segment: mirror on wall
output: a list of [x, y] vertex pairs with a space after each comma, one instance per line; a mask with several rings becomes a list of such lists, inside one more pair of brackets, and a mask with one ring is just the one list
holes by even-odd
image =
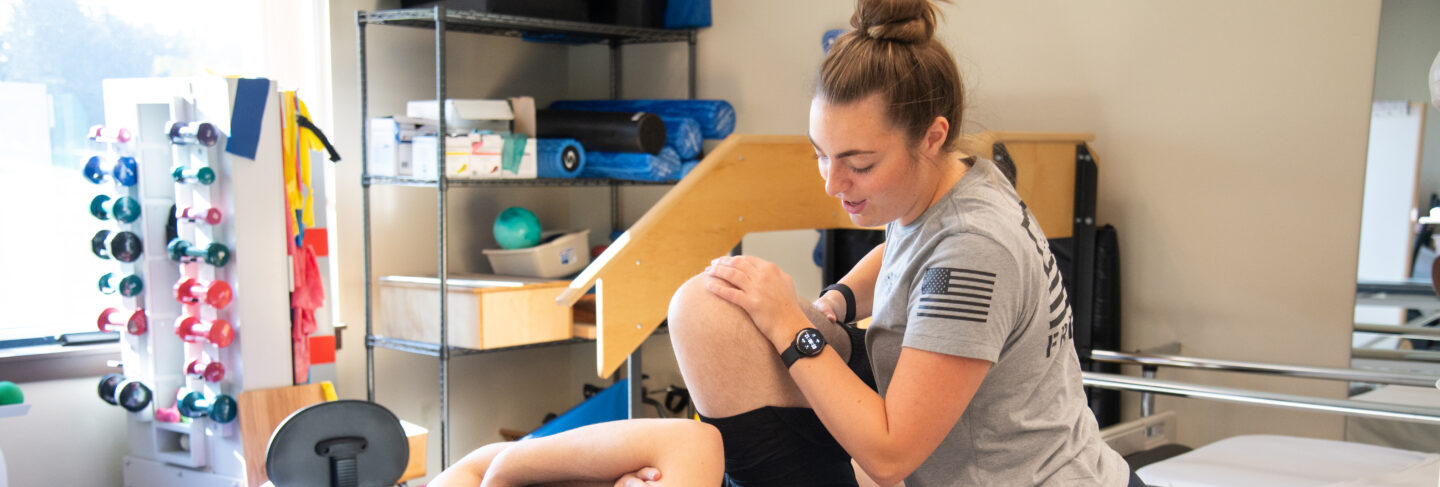
[[[1430, 78], [1440, 52], [1440, 3], [1432, 0], [1383, 0], [1377, 47], [1357, 270], [1357, 289], [1352, 352], [1352, 367], [1440, 376], [1440, 304], [1432, 280], [1440, 234], [1440, 109], [1431, 104]], [[1440, 451], [1440, 428], [1374, 420], [1349, 418], [1346, 429], [1347, 440], [1424, 451]], [[1440, 407], [1440, 390], [1433, 388], [1356, 384], [1349, 391], [1354, 399], [1424, 407]]]

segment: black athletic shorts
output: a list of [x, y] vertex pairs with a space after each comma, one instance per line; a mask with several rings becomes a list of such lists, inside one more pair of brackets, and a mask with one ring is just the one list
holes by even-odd
[[[737, 415], [723, 418], [700, 417], [703, 421], [717, 428], [722, 435], [725, 453], [726, 473], [724, 487], [811, 486], [857, 486], [857, 481], [848, 454], [833, 437], [810, 408], [763, 407]], [[850, 367], [873, 390], [875, 383], [865, 347], [864, 331], [852, 326], [845, 326], [851, 342]]]

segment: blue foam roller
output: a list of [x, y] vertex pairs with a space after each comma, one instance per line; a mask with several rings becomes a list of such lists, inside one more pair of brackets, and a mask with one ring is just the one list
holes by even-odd
[[693, 118], [661, 116], [667, 132], [666, 146], [671, 147], [681, 159], [693, 159], [700, 153], [703, 147], [703, 138], [699, 124]]
[[708, 27], [712, 24], [710, 0], [667, 0], [666, 5], [664, 23], [665, 29], [678, 29]]
[[673, 149], [666, 147], [657, 155], [642, 153], [601, 152], [591, 151], [586, 153], [586, 166], [580, 177], [585, 178], [607, 178], [628, 180], [662, 182], [675, 180], [679, 176], [680, 160]]
[[584, 101], [573, 100], [569, 101], [557, 101], [549, 107], [553, 110], [578, 110], [624, 112], [646, 112], [662, 116], [694, 118], [699, 125], [704, 139], [723, 139], [733, 132], [736, 120], [734, 108], [725, 100], [588, 100]]
[[537, 172], [538, 178], [556, 178], [571, 179], [579, 177], [584, 171], [586, 161], [584, 148], [579, 142], [573, 139], [536, 139]]
[[619, 381], [561, 415], [543, 425], [524, 437], [522, 440], [548, 436], [594, 424], [625, 419], [628, 417], [627, 379]]
[[701, 160], [699, 159], [694, 159], [690, 160], [682, 161], [681, 165], [680, 174], [679, 178], [682, 179], [690, 173], [700, 164]]

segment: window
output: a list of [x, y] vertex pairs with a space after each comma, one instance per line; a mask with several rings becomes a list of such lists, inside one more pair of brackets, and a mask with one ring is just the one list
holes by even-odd
[[[91, 237], [99, 230], [116, 228], [113, 221], [100, 221], [89, 213], [89, 202], [97, 195], [115, 193], [111, 183], [91, 184], [80, 172], [86, 160], [102, 148], [86, 140], [87, 129], [104, 121], [102, 79], [119, 78], [240, 74], [263, 77], [265, 72], [308, 73], [309, 87], [325, 68], [319, 63], [277, 65], [262, 58], [277, 44], [286, 43], [310, 61], [325, 48], [322, 26], [309, 21], [309, 32], [262, 36], [263, 25], [304, 25], [296, 16], [323, 20], [324, 1], [136, 0], [0, 0], [0, 201], [0, 319], [0, 340], [96, 330], [96, 319], [103, 309], [121, 304], [119, 296], [102, 294], [97, 287], [102, 274], [120, 271], [119, 262], [97, 258], [90, 250]], [[148, 282], [147, 292], [170, 293]]]

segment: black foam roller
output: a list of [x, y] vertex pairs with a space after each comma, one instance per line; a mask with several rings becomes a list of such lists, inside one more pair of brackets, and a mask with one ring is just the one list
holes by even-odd
[[666, 143], [666, 132], [663, 120], [658, 115], [642, 112], [631, 113], [553, 110], [538, 110], [536, 121], [537, 136], [541, 138], [570, 138], [578, 140], [587, 150], [606, 152], [637, 152], [655, 155], [659, 153]]

